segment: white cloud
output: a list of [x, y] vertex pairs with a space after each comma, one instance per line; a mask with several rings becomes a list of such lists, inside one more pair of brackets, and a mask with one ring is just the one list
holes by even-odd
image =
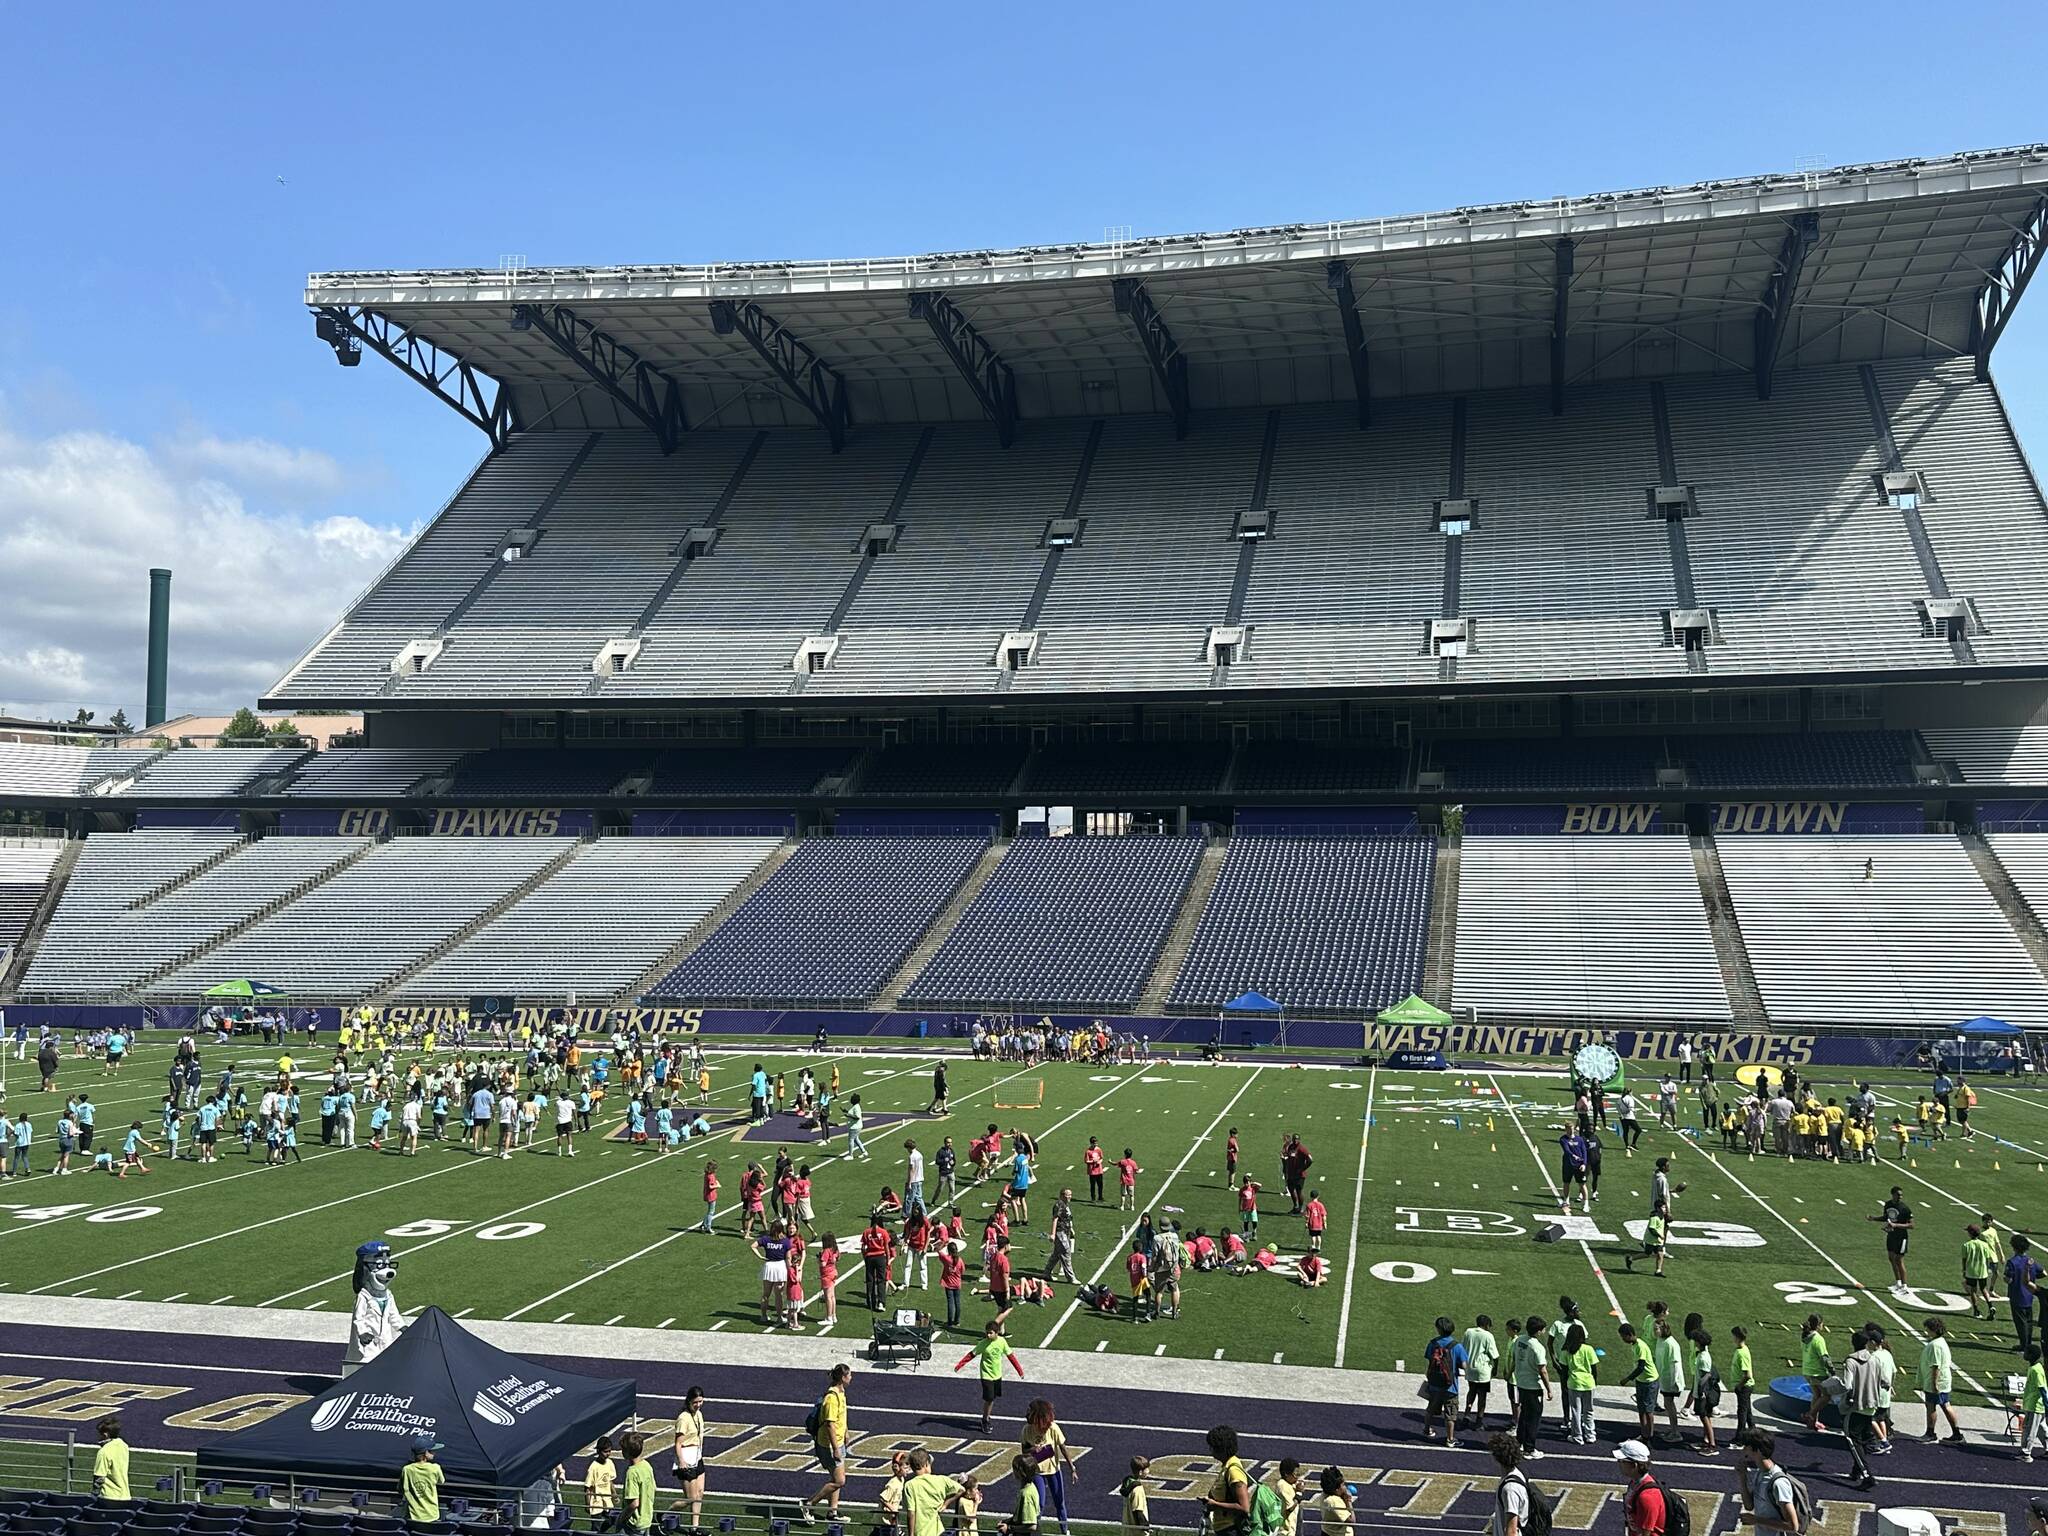
[[296, 498], [330, 497], [341, 490], [345, 481], [341, 468], [331, 456], [314, 449], [292, 447], [261, 438], [224, 439], [210, 435], [166, 443], [161, 450], [167, 463], [196, 477], [211, 477], [248, 490], [267, 491]]
[[11, 713], [69, 715], [81, 705], [105, 717], [119, 706], [139, 723], [144, 689], [148, 572], [155, 565], [173, 569], [169, 702], [173, 713], [219, 710], [250, 702], [330, 626], [347, 602], [400, 550], [412, 531], [341, 514], [310, 520], [282, 510], [309, 495], [331, 494], [345, 477], [327, 455], [258, 440], [183, 439], [154, 451], [118, 437], [85, 431], [38, 438], [0, 426], [0, 707]]

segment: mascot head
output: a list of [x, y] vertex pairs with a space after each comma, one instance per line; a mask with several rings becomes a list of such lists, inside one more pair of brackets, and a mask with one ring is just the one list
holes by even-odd
[[359, 1293], [367, 1290], [379, 1297], [388, 1296], [396, 1273], [396, 1261], [390, 1245], [381, 1241], [371, 1241], [360, 1245], [357, 1250], [353, 1281], [354, 1290]]

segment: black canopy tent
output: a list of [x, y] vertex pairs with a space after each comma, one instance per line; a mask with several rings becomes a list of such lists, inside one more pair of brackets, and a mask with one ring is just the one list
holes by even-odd
[[464, 1330], [439, 1308], [429, 1307], [386, 1350], [356, 1372], [305, 1403], [207, 1444], [197, 1453], [200, 1476], [245, 1480], [265, 1476], [311, 1484], [323, 1478], [347, 1485], [396, 1479], [419, 1434], [429, 1434], [444, 1447], [436, 1453], [451, 1487], [515, 1491], [527, 1487], [580, 1447], [615, 1429], [636, 1412], [634, 1383], [557, 1371], [496, 1348]]

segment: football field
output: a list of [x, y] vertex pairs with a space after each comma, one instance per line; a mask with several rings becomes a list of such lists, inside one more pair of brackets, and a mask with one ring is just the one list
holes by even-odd
[[[1133, 1214], [1089, 1199], [1081, 1154], [1092, 1134], [1114, 1159], [1128, 1146], [1139, 1164], [1138, 1207], [1193, 1231], [1239, 1229], [1238, 1196], [1225, 1177], [1225, 1138], [1237, 1131], [1245, 1170], [1262, 1183], [1258, 1237], [1282, 1262], [1254, 1275], [1188, 1274], [1181, 1319], [1144, 1323], [1080, 1308], [1072, 1284], [1009, 1315], [1018, 1347], [1418, 1372], [1432, 1318], [1554, 1316], [1560, 1295], [1577, 1300], [1596, 1346], [1614, 1353], [1614, 1323], [1666, 1298], [1675, 1318], [1696, 1310], [1724, 1347], [1730, 1325], [1749, 1326], [1760, 1374], [1786, 1374], [1809, 1311], [1826, 1318], [1838, 1361], [1854, 1325], [1881, 1322], [1910, 1374], [1923, 1317], [1947, 1315], [1966, 1402], [1999, 1396], [2016, 1361], [2009, 1322], [1972, 1322], [1960, 1290], [1962, 1227], [1987, 1211], [2009, 1230], [2048, 1229], [2048, 1094], [1981, 1079], [1975, 1139], [1914, 1145], [1907, 1159], [1852, 1167], [1723, 1152], [1718, 1140], [1649, 1125], [1633, 1158], [1607, 1134], [1599, 1202], [1550, 1243], [1536, 1235], [1559, 1215], [1556, 1144], [1568, 1110], [1565, 1077], [1552, 1063], [1415, 1073], [1261, 1061], [1029, 1066], [950, 1059], [951, 1114], [927, 1117], [934, 1055], [901, 1053], [813, 1055], [722, 1043], [713, 1051], [715, 1133], [665, 1153], [616, 1138], [617, 1118], [580, 1139], [576, 1159], [555, 1157], [548, 1137], [507, 1161], [424, 1140], [418, 1157], [321, 1146], [316, 1115], [302, 1129], [303, 1162], [270, 1169], [225, 1132], [218, 1166], [151, 1156], [149, 1176], [50, 1175], [56, 1115], [67, 1093], [91, 1093], [103, 1142], [137, 1119], [156, 1142], [169, 1044], [144, 1046], [116, 1078], [94, 1061], [67, 1057], [53, 1096], [11, 1062], [8, 1111], [32, 1116], [36, 1176], [0, 1184], [0, 1288], [10, 1293], [333, 1312], [339, 1339], [355, 1245], [383, 1237], [399, 1252], [398, 1295], [408, 1312], [433, 1302], [457, 1317], [626, 1328], [760, 1332], [758, 1260], [736, 1236], [737, 1211], [722, 1205], [711, 1236], [696, 1231], [705, 1160], [716, 1158], [728, 1202], [749, 1159], [770, 1165], [779, 1145], [813, 1169], [818, 1226], [852, 1239], [884, 1184], [902, 1190], [906, 1136], [930, 1156], [947, 1135], [961, 1151], [988, 1124], [1025, 1129], [1041, 1143], [1030, 1225], [1012, 1231], [1018, 1273], [1043, 1270], [1051, 1195], [1075, 1188], [1079, 1276], [1122, 1290]], [[742, 1123], [746, 1079], [757, 1059], [794, 1079], [803, 1064], [863, 1095], [871, 1160], [849, 1161], [843, 1133], [824, 1146], [805, 1141], [788, 1115], [752, 1131]], [[1329, 1208], [1329, 1283], [1308, 1290], [1292, 1275], [1306, 1229], [1289, 1211], [1277, 1161], [1284, 1134], [1300, 1134], [1315, 1158], [1308, 1181]], [[1655, 1156], [1670, 1155], [1679, 1196], [1666, 1279], [1633, 1271]], [[1876, 1211], [1892, 1184], [1902, 1185], [1914, 1216], [1909, 1293], [1893, 1295]], [[856, 1254], [842, 1263], [836, 1326], [812, 1303], [805, 1331], [862, 1343], [869, 1334]], [[247, 1042], [204, 1051], [209, 1083], [230, 1056], [246, 1080], [276, 1060]], [[980, 1222], [996, 1201], [993, 1182], [961, 1190], [977, 1280]], [[1909, 1101], [1925, 1079], [1874, 1073], [1882, 1097]], [[964, 1305], [962, 1342], [992, 1314], [984, 1285]], [[893, 1299], [944, 1315], [935, 1264], [930, 1288]], [[1822, 1072], [1821, 1094], [1847, 1095], [1851, 1074]], [[1680, 1123], [1698, 1125], [1697, 1103], [1686, 1097]]]

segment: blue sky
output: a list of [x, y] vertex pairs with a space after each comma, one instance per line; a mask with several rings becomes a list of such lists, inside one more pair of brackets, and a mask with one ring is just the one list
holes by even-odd
[[[2045, 30], [2037, 7], [1918, 6], [1342, 6], [730, 7], [357, 4], [333, 12], [251, 5], [8, 7], [9, 78], [0, 120], [0, 585], [0, 705], [138, 710], [143, 572], [157, 562], [180, 571], [175, 705], [210, 706], [254, 695], [447, 494], [478, 455], [481, 437], [376, 359], [345, 373], [313, 338], [300, 287], [312, 268], [598, 262], [875, 254], [1095, 237], [1113, 223], [1158, 232], [1407, 211], [1788, 169], [1806, 155], [1840, 163], [2048, 139], [2038, 103]], [[1997, 373], [2031, 450], [2048, 453], [2048, 295], [2033, 295], [2001, 343]]]

